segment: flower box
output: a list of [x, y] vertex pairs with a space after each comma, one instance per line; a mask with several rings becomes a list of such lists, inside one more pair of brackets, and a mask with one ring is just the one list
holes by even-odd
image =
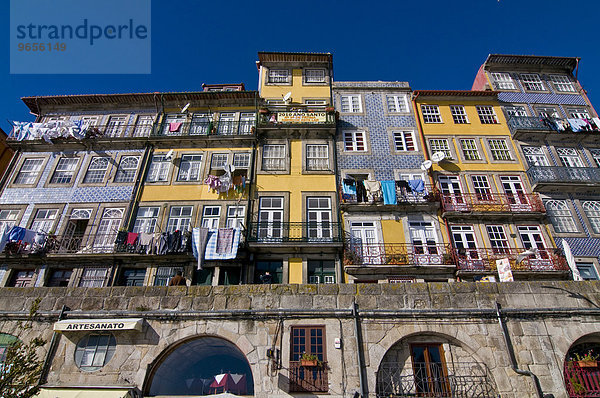
[[308, 367], [316, 367], [318, 364], [318, 360], [316, 359], [302, 359], [300, 360], [301, 366]]
[[598, 361], [594, 360], [585, 360], [583, 361], [577, 361], [579, 367], [583, 368], [598, 367]]

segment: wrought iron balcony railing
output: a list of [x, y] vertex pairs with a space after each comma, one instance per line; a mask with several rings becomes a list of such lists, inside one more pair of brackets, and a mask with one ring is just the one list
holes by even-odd
[[596, 126], [593, 122], [591, 124], [583, 119], [573, 119], [576, 120], [581, 120], [578, 124], [579, 127], [574, 128], [567, 119], [533, 116], [510, 116], [507, 122], [512, 134], [515, 135], [521, 133], [533, 132], [550, 133], [600, 133], [600, 126]]
[[547, 183], [568, 183], [591, 184], [596, 184], [600, 183], [600, 168], [588, 167], [570, 167], [548, 166], [531, 166], [527, 171], [528, 176], [532, 185]]
[[341, 223], [335, 222], [265, 222], [259, 221], [249, 223], [247, 242], [254, 242], [274, 244], [292, 242], [327, 243], [333, 243], [342, 242], [342, 228]]
[[26, 141], [62, 138], [67, 139], [87, 139], [120, 138], [149, 137], [155, 127], [154, 124], [139, 124], [111, 123], [104, 125], [89, 125], [78, 122], [76, 123], [68, 121], [61, 121], [57, 122], [50, 122], [41, 124], [23, 123], [13, 128], [7, 139], [11, 141]]
[[517, 263], [518, 256], [527, 249], [519, 248], [495, 247], [497, 248], [453, 248], [452, 251], [459, 271], [476, 271], [489, 272], [496, 271], [496, 260], [508, 258], [513, 271], [559, 271], [561, 272], [569, 270], [565, 257], [555, 249], [548, 249], [538, 250], [536, 255], [527, 256]]
[[256, 125], [256, 121], [206, 121], [199, 121], [172, 123], [168, 123], [164, 122], [157, 124], [153, 130], [151, 135], [156, 137], [171, 136], [250, 136], [255, 134]]
[[565, 364], [564, 377], [569, 398], [575, 398], [600, 397], [600, 369], [598, 366], [588, 367], [580, 367], [577, 361], [572, 362], [568, 362]]
[[386, 362], [381, 364], [377, 374], [376, 397], [381, 398], [401, 398], [424, 397], [447, 398], [463, 397], [468, 398], [497, 398], [498, 394], [485, 365], [474, 362], [450, 362], [446, 366], [440, 363], [422, 362], [416, 362], [411, 364]]
[[520, 193], [516, 194], [496, 193], [486, 193], [464, 194], [440, 194], [443, 211], [474, 212], [499, 212], [524, 213], [537, 212], [542, 213], [546, 211], [542, 201], [537, 194], [532, 194]]
[[[419, 204], [435, 202], [440, 200], [439, 193], [435, 186], [424, 184], [424, 191], [418, 192], [402, 187], [396, 187], [396, 205], [402, 205]], [[340, 196], [342, 204], [378, 205], [385, 204], [381, 195], [371, 200], [365, 194], [361, 197], [356, 194], [345, 193], [342, 187], [339, 187]]]
[[455, 265], [455, 259], [451, 246], [447, 245], [433, 244], [407, 244], [401, 243], [389, 244], [376, 244], [352, 243], [351, 241], [346, 243], [344, 254], [344, 265], [349, 266], [353, 265], [364, 266], [383, 266], [387, 265], [400, 266], [450, 265]]
[[310, 367], [302, 366], [300, 361], [290, 361], [289, 368], [289, 392], [328, 392], [328, 373], [327, 362], [321, 362], [318, 366]]

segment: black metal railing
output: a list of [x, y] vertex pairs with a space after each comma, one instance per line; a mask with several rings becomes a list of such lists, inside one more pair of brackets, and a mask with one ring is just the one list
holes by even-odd
[[301, 242], [322, 243], [327, 243], [342, 242], [342, 228], [341, 223], [333, 222], [265, 222], [259, 221], [249, 223], [247, 242], [274, 243]]
[[[436, 187], [430, 184], [423, 184], [423, 190], [417, 191], [403, 187], [396, 187], [396, 205], [410, 205], [428, 203], [440, 201], [440, 197], [439, 192]], [[342, 204], [380, 205], [384, 205], [384, 201], [381, 195], [371, 198], [366, 195], [360, 196], [355, 193], [347, 193], [342, 186], [338, 187], [340, 194], [340, 200]]]
[[550, 166], [531, 166], [527, 171], [528, 176], [532, 185], [543, 183], [583, 183], [587, 184], [594, 183], [600, 183], [600, 168], [588, 167], [572, 167]]
[[204, 120], [200, 121], [183, 122], [171, 123], [164, 122], [156, 125], [151, 135], [160, 137], [165, 136], [231, 136], [242, 135], [247, 136], [255, 134], [256, 125], [256, 121], [213, 121]]
[[507, 122], [510, 130], [513, 135], [522, 132], [563, 133], [596, 133], [600, 132], [600, 126], [596, 126], [593, 122], [591, 123], [585, 121], [586, 119], [575, 118], [575, 120], [581, 120], [580, 127], [574, 131], [574, 129], [567, 119], [547, 117], [531, 116], [510, 116]]
[[446, 366], [439, 363], [430, 363], [418, 362], [410, 364], [385, 362], [381, 364], [377, 374], [376, 397], [381, 398], [387, 398], [392, 397], [396, 398], [423, 397], [448, 398], [497, 398], [498, 394], [485, 365], [475, 362], [456, 362], [450, 363]]
[[74, 123], [67, 121], [62, 121], [59, 123], [53, 122], [45, 123], [39, 128], [32, 125], [25, 127], [13, 127], [13, 128], [7, 139], [12, 141], [35, 140], [62, 138], [93, 139], [114, 138], [149, 137], [155, 128], [154, 123], [150, 124], [144, 124], [136, 123], [132, 124], [118, 123], [110, 123], [103, 125], [92, 125], [82, 124], [78, 127]]

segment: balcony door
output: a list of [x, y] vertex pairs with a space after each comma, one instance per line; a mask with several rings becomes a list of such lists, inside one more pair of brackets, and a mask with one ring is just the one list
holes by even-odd
[[221, 135], [231, 135], [235, 133], [235, 113], [221, 113], [219, 117], [218, 134]]
[[415, 265], [442, 264], [442, 256], [437, 245], [437, 234], [432, 222], [414, 221], [416, 222], [409, 222], [409, 229], [414, 256], [414, 261]]
[[380, 247], [377, 229], [374, 222], [351, 222], [351, 250], [362, 257], [362, 264], [382, 264], [383, 247]]
[[124, 209], [120, 208], [105, 208], [98, 227], [93, 246], [95, 251], [110, 251], [114, 247], [117, 235], [124, 213]]
[[260, 197], [258, 228], [258, 238], [261, 241], [276, 240], [281, 240], [283, 237], [283, 211], [284, 197]]
[[69, 253], [76, 252], [85, 246], [83, 243], [83, 239], [88, 226], [92, 211], [91, 209], [73, 209], [68, 222], [67, 223], [63, 237], [60, 242], [60, 251]]
[[308, 238], [311, 241], [331, 241], [333, 237], [333, 233], [331, 221], [332, 216], [331, 201], [330, 197], [308, 197], [307, 202]]
[[453, 210], [468, 210], [467, 206], [462, 195], [460, 181], [458, 176], [439, 176], [440, 189], [443, 195], [443, 201], [448, 208], [448, 206]]
[[472, 226], [461, 226], [455, 225], [450, 227], [453, 241], [457, 252], [459, 264], [468, 268], [474, 266], [483, 265], [478, 252], [474, 231]]
[[542, 234], [539, 226], [518, 226], [518, 231], [524, 247], [526, 249], [536, 248], [538, 251], [536, 255], [527, 257], [529, 265], [534, 267], [539, 266], [548, 266], [552, 265], [550, 257], [546, 249]]
[[533, 167], [537, 167], [541, 166], [544, 167], [551, 166], [546, 156], [542, 147], [537, 147], [529, 146], [527, 147], [523, 147], [523, 153], [526, 159], [529, 166]]
[[531, 207], [528, 202], [528, 199], [519, 176], [501, 176], [500, 179], [510, 207], [514, 211], [520, 211], [529, 210]]
[[450, 397], [451, 393], [447, 369], [445, 363], [443, 349], [441, 344], [416, 344], [411, 346], [411, 354], [413, 366], [415, 389], [418, 397]]

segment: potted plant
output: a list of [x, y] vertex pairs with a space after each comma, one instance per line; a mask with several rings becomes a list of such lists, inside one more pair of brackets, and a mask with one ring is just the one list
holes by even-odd
[[319, 365], [319, 361], [317, 356], [313, 354], [303, 353], [300, 359], [301, 366], [306, 367], [315, 367]]
[[578, 353], [575, 354], [575, 361], [578, 363], [579, 367], [598, 367], [598, 361], [599, 355], [595, 354], [594, 354], [592, 350], [589, 350], [588, 352], [582, 355]]
[[326, 112], [332, 112], [336, 109], [332, 106], [327, 106], [325, 109]]

